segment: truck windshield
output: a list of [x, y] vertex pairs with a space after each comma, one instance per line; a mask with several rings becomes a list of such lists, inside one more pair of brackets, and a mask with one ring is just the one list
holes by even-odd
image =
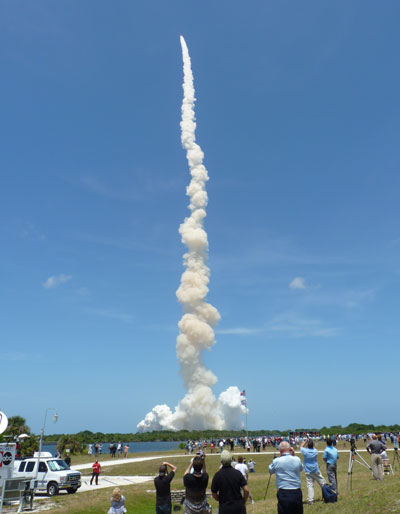
[[55, 459], [57, 460], [51, 460], [47, 461], [47, 463], [51, 471], [58, 471], [67, 470], [70, 468], [69, 467], [64, 461], [60, 459]]

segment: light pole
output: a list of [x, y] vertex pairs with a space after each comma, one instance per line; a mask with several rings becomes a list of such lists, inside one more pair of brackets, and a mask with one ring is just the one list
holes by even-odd
[[57, 409], [53, 408], [47, 408], [45, 412], [43, 426], [41, 429], [40, 437], [39, 450], [37, 460], [37, 464], [36, 475], [35, 479], [37, 479], [38, 475], [40, 458], [42, 449], [43, 438], [44, 434], [47, 416], [48, 412], [52, 410], [56, 412], [55, 413], [53, 417], [53, 422], [57, 422], [58, 418], [58, 416]]

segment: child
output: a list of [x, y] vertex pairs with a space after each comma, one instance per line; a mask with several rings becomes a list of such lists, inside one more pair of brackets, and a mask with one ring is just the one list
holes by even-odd
[[111, 504], [108, 514], [123, 514], [127, 512], [127, 510], [125, 506], [125, 497], [121, 494], [121, 490], [118, 487], [113, 490], [112, 498], [111, 496], [110, 500]]

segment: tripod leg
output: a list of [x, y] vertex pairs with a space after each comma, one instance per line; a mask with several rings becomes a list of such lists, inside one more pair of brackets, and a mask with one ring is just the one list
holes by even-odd
[[[350, 488], [352, 491], [352, 471], [351, 469], [350, 482]], [[352, 467], [354, 462], [355, 461], [352, 461]]]
[[350, 485], [350, 490], [352, 490], [352, 469], [354, 460], [353, 459], [353, 454], [351, 450], [349, 456], [348, 474], [347, 481], [347, 485], [346, 490], [348, 491]]
[[271, 477], [272, 475], [270, 474], [267, 485], [266, 491], [264, 497], [264, 501], [266, 498], [267, 494], [270, 483]]
[[371, 466], [367, 463], [365, 459], [359, 454], [357, 450], [355, 450], [354, 453], [362, 462], [358, 461], [357, 462], [362, 465], [363, 465], [369, 469], [370, 470], [372, 470]]

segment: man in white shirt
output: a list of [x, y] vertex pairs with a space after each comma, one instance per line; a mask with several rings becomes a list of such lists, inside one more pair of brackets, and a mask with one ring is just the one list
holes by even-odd
[[[243, 462], [243, 458], [242, 456], [238, 456], [238, 461], [236, 465], [234, 466], [235, 468], [236, 469], [240, 471], [248, 483], [248, 469], [247, 465]], [[252, 505], [253, 504], [255, 503], [250, 491], [249, 492], [249, 497], [251, 501]]]

